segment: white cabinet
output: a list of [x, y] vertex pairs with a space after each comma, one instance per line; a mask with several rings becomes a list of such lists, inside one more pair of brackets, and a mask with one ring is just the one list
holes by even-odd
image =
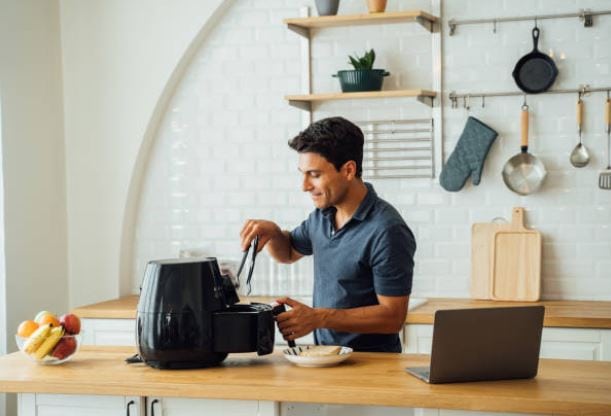
[[376, 406], [347, 405], [333, 404], [321, 404], [282, 402], [280, 405], [280, 416], [417, 416], [417, 409], [396, 407]]
[[539, 416], [535, 414], [486, 412], [459, 410], [421, 408], [411, 408], [372, 406], [325, 404], [293, 403], [284, 402], [280, 404], [280, 416]]
[[509, 416], [515, 413], [497, 413], [453, 410], [350, 405], [297, 403], [247, 400], [196, 399], [159, 397], [135, 397], [46, 394], [18, 394], [18, 416], [147, 416], [200, 416], [204, 415], [241, 416], [408, 416], [483, 416], [488, 415]]
[[113, 396], [79, 395], [40, 394], [18, 394], [18, 412], [19, 416], [128, 416], [145, 416], [143, 402], [142, 398], [138, 397]]
[[611, 361], [611, 330], [607, 329], [587, 329], [565, 328], [544, 328], [542, 336], [541, 356], [545, 358], [557, 358], [587, 360]]
[[82, 340], [84, 345], [111, 346], [135, 346], [136, 342], [135, 319], [93, 319], [87, 318], [81, 320], [82, 326]]
[[277, 404], [274, 402], [250, 400], [231, 400], [209, 399], [202, 399], [146, 397], [146, 416], [192, 416], [211, 415], [234, 416], [278, 416]]
[[[598, 360], [611, 361], [611, 329], [566, 328], [544, 327], [542, 335], [541, 349], [540, 357], [545, 358], [575, 359], [588, 360]], [[428, 324], [411, 324], [405, 326], [405, 336], [404, 353], [419, 353], [430, 354], [432, 342], [433, 326]]]
[[163, 416], [191, 416], [212, 415], [235, 416], [279, 416], [278, 406], [277, 402], [250, 400], [228, 400], [173, 398], [135, 397], [79, 395], [42, 394], [18, 394], [18, 416]]

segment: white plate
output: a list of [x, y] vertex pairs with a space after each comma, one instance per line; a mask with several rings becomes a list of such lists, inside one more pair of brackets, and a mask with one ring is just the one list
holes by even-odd
[[324, 367], [338, 364], [347, 359], [353, 351], [353, 349], [348, 347], [342, 347], [338, 354], [323, 356], [302, 356], [298, 355], [301, 350], [309, 349], [311, 346], [296, 346], [298, 347], [288, 348], [283, 351], [285, 358], [298, 366], [305, 367]]

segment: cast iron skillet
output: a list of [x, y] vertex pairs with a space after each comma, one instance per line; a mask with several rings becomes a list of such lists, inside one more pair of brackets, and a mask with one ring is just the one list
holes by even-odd
[[523, 56], [517, 63], [512, 74], [517, 85], [523, 92], [536, 94], [543, 92], [549, 89], [554, 82], [558, 74], [558, 70], [554, 62], [548, 55], [541, 53], [538, 49], [538, 43], [540, 31], [536, 25], [532, 31], [534, 47], [533, 51]]

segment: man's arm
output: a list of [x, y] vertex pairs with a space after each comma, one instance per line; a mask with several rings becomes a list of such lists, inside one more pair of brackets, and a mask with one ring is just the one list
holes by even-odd
[[240, 233], [242, 250], [246, 251], [252, 240], [258, 235], [259, 239], [258, 251], [267, 245], [268, 252], [277, 262], [289, 264], [298, 260], [304, 256], [292, 247], [288, 231], [281, 230], [279, 226], [273, 222], [264, 220], [247, 220]]
[[308, 334], [318, 328], [325, 328], [343, 332], [362, 333], [398, 333], [404, 325], [407, 312], [409, 296], [385, 296], [377, 295], [379, 304], [368, 306], [347, 309], [313, 308], [289, 298], [283, 298], [276, 300], [280, 303], [291, 306], [291, 310], [277, 316], [279, 328], [286, 340], [293, 340]]

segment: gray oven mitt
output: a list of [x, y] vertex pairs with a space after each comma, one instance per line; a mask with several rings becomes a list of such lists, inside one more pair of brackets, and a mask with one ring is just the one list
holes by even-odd
[[440, 177], [440, 183], [443, 188], [448, 191], [453, 192], [459, 191], [464, 185], [470, 175], [472, 178], [472, 183], [477, 186], [480, 182], [481, 176], [485, 159], [490, 148], [497, 136], [497, 132], [474, 117], [469, 117], [462, 133], [454, 150], [442, 170]]

